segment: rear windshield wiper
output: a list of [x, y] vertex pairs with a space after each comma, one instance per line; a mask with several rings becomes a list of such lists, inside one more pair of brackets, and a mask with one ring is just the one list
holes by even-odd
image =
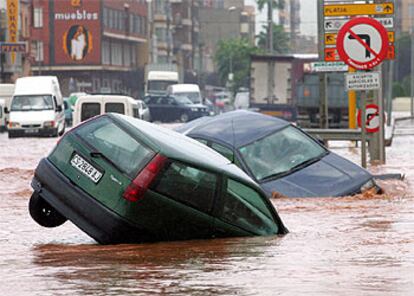
[[123, 173], [127, 173], [123, 170], [111, 160], [101, 152], [97, 151], [91, 151], [90, 154], [91, 157], [96, 158], [102, 158], [104, 159], [119, 171]]

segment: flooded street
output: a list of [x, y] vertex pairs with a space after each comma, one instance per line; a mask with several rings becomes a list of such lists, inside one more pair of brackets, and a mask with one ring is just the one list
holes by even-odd
[[[393, 139], [392, 147], [387, 147], [387, 165], [368, 168], [374, 173], [404, 173], [406, 177], [405, 181], [390, 180], [380, 182], [386, 193], [380, 196], [368, 194], [342, 198], [276, 199], [272, 200], [290, 233], [283, 237], [264, 237], [224, 239], [132, 245], [101, 246], [69, 222], [60, 227], [49, 229], [41, 227], [30, 218], [27, 207], [31, 193], [30, 182], [34, 169], [41, 157], [45, 157], [58, 139], [54, 138], [36, 139], [32, 138], [8, 140], [6, 133], [0, 134], [0, 286], [3, 295], [184, 295], [412, 295], [414, 283], [414, 162], [412, 157], [414, 148], [414, 122], [404, 121]], [[360, 164], [359, 148], [344, 147], [344, 142], [337, 146], [333, 142], [331, 149]]]

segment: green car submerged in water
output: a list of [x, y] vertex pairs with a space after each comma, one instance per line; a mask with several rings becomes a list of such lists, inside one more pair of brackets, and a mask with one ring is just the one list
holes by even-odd
[[34, 191], [29, 204], [29, 210], [33, 219], [41, 225], [47, 227], [55, 227], [61, 225], [68, 219], [97, 241], [104, 244], [115, 243], [133, 243], [153, 241], [193, 239], [221, 237], [285, 234], [287, 231], [274, 208], [260, 187], [238, 168], [213, 150], [187, 137], [170, 130], [143, 121], [117, 114], [106, 114], [88, 121], [71, 130], [62, 138], [48, 157], [41, 160], [36, 170], [32, 183]]

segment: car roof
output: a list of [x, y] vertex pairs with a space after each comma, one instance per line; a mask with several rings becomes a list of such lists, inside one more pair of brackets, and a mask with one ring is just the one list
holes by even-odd
[[86, 101], [96, 99], [100, 100], [103, 99], [108, 99], [108, 98], [115, 102], [117, 101], [124, 102], [126, 101], [130, 103], [136, 103], [136, 100], [131, 97], [123, 95], [119, 95], [101, 94], [96, 94], [90, 95], [92, 94], [87, 94], [79, 97], [77, 101], [78, 102]]
[[255, 186], [256, 188], [260, 188], [249, 176], [223, 156], [214, 150], [199, 142], [173, 130], [141, 120], [120, 114], [108, 113], [105, 115], [122, 121], [127, 122], [138, 130], [140, 134], [145, 136], [146, 143], [154, 150], [170, 158], [203, 167], [209, 170], [220, 172], [225, 172], [226, 174], [242, 180]]
[[196, 91], [200, 91], [200, 89], [198, 85], [196, 84], [174, 84], [170, 86], [173, 92], [181, 92]]
[[233, 147], [237, 148], [248, 144], [252, 142], [287, 126], [291, 124], [283, 119], [245, 110], [237, 110], [210, 117], [204, 117], [198, 120], [192, 121], [176, 129], [179, 132], [194, 137], [212, 138]]

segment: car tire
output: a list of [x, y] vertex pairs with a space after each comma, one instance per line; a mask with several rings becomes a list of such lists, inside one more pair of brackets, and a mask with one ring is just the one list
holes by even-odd
[[187, 122], [189, 119], [189, 115], [186, 113], [182, 113], [180, 117], [180, 121], [183, 122]]
[[31, 197], [29, 203], [29, 212], [31, 216], [39, 225], [50, 228], [60, 226], [68, 220], [48, 203], [36, 192], [34, 192]]

